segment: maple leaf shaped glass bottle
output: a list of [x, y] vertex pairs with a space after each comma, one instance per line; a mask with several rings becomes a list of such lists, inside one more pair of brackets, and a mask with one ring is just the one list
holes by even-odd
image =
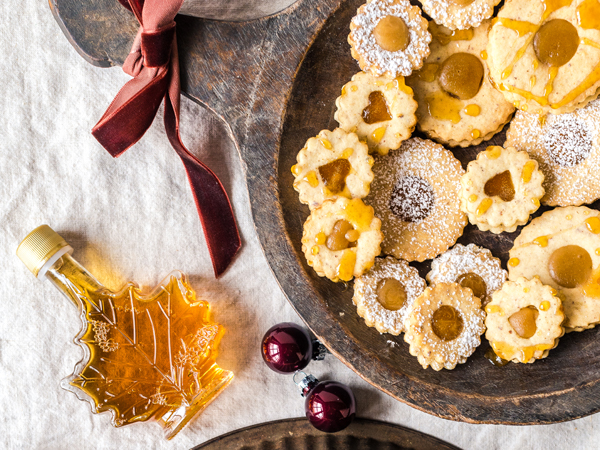
[[223, 331], [220, 326], [209, 321], [209, 303], [199, 300], [182, 272], [173, 272], [157, 287], [147, 295], [143, 294], [137, 285], [129, 282], [118, 293], [107, 289], [70, 255], [73, 250], [63, 238], [45, 224], [30, 233], [19, 245], [17, 254], [36, 277], [48, 279], [78, 307], [83, 327], [73, 341], [83, 349], [84, 357], [75, 367], [73, 374], [63, 380], [61, 386], [77, 395], [80, 400], [88, 400], [94, 413], [112, 411], [112, 424], [117, 427], [151, 419], [156, 420], [164, 429], [166, 439], [170, 439], [186, 425], [188, 421], [215, 399], [232, 380], [234, 373], [222, 369], [216, 364], [217, 346]]

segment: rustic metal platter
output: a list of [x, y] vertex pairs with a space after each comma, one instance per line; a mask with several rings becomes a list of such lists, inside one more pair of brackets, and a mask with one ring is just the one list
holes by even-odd
[[282, 450], [295, 449], [328, 450], [346, 449], [361, 450], [460, 450], [459, 448], [433, 437], [420, 432], [396, 425], [377, 421], [362, 419], [357, 419], [346, 429], [334, 434], [326, 434], [317, 430], [304, 418], [298, 418], [269, 422], [241, 429], [221, 436], [193, 448], [192, 450]]
[[[301, 251], [302, 224], [308, 215], [308, 208], [300, 204], [292, 185], [291, 167], [299, 150], [307, 139], [323, 129], [335, 129], [334, 102], [342, 87], [359, 68], [351, 57], [346, 39], [350, 20], [363, 0], [300, 0], [279, 14], [250, 22], [222, 22], [182, 16], [177, 18], [183, 91], [192, 99], [208, 107], [227, 123], [244, 165], [254, 221], [262, 247], [278, 282], [292, 305], [315, 334], [334, 354], [366, 380], [394, 397], [416, 408], [443, 418], [477, 423], [538, 424], [570, 420], [600, 411], [600, 385], [598, 329], [565, 335], [549, 357], [534, 364], [512, 364], [499, 369], [483, 358], [488, 344], [483, 344], [467, 362], [450, 371], [423, 370], [400, 337], [383, 335], [365, 325], [351, 302], [353, 287], [318, 277], [306, 263]], [[98, 66], [120, 65], [128, 53], [137, 29], [136, 20], [114, 0], [50, 0], [51, 8], [67, 37], [86, 60]], [[469, 224], [459, 242], [472, 242], [487, 247], [506, 264], [508, 252], [517, 233], [496, 235], [481, 232]], [[486, 145], [454, 151], [464, 166]], [[414, 264], [424, 276], [428, 270], [428, 263]], [[502, 132], [491, 141], [500, 146], [505, 139]]]

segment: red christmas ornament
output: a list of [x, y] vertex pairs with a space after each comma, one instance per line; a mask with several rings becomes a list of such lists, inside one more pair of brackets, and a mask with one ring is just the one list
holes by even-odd
[[[302, 392], [302, 396], [306, 398], [305, 403], [305, 410], [306, 416], [311, 424], [320, 431], [332, 433], [340, 431], [344, 429], [353, 421], [356, 411], [356, 403], [354, 395], [350, 388], [343, 384], [333, 381], [329, 381], [319, 382], [314, 376], [305, 374], [304, 378], [297, 383]], [[299, 374], [304, 372], [297, 372], [295, 376]]]
[[325, 347], [317, 340], [312, 340], [308, 332], [303, 328], [293, 323], [279, 323], [271, 328], [265, 333], [262, 342], [262, 355], [267, 366], [277, 373], [286, 374], [301, 370], [307, 366], [311, 359], [320, 360], [324, 358], [326, 351]]

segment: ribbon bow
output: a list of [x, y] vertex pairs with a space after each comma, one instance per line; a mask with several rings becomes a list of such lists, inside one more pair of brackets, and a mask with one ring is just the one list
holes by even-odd
[[221, 183], [215, 174], [186, 149], [179, 136], [180, 83], [177, 45], [174, 19], [184, 0], [118, 0], [133, 13], [141, 25], [130, 52], [123, 66], [123, 70], [134, 77], [119, 92], [103, 116], [93, 129], [92, 134], [108, 151], [113, 157], [117, 157], [139, 140], [150, 126], [164, 98], [164, 124], [169, 141], [182, 160], [192, 189], [216, 276], [220, 276], [226, 269], [241, 246], [241, 241], [228, 197]]

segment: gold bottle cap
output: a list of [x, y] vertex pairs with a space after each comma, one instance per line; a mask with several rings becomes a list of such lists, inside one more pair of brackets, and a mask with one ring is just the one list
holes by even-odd
[[47, 225], [41, 225], [27, 235], [19, 245], [16, 254], [27, 267], [37, 278], [41, 270], [59, 251], [61, 256], [72, 250], [68, 243], [57, 233]]

